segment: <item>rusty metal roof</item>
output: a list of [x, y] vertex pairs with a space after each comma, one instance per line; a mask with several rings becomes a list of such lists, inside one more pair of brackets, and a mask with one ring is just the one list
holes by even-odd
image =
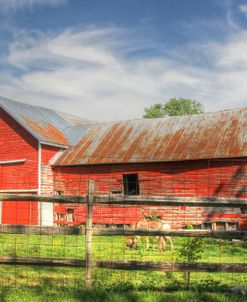
[[6, 112], [13, 118], [30, 133], [39, 141], [45, 143], [55, 144], [63, 146], [74, 145], [80, 141], [84, 134], [88, 129], [90, 124], [95, 123], [95, 122], [65, 113], [45, 108], [22, 103], [0, 97], [0, 107]]
[[178, 161], [189, 160], [219, 158], [230, 158], [247, 156], [247, 108], [242, 109], [231, 110], [188, 116], [181, 116], [152, 119], [133, 120], [129, 121], [97, 124], [90, 128], [83, 137], [81, 141], [74, 147], [68, 148], [55, 164], [59, 166], [76, 165], [144, 162]]

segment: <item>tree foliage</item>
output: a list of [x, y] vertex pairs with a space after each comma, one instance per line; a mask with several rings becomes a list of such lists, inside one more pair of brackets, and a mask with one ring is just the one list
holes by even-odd
[[165, 104], [159, 103], [155, 104], [148, 108], [145, 108], [145, 113], [144, 118], [156, 118], [163, 117], [166, 115], [172, 116], [185, 115], [199, 114], [204, 112], [204, 108], [203, 104], [195, 100], [180, 98], [171, 98], [168, 102], [164, 103]]

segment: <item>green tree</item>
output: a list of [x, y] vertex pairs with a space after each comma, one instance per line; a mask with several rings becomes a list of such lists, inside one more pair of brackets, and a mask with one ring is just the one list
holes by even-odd
[[188, 115], [204, 113], [204, 108], [203, 104], [195, 100], [180, 98], [179, 99], [175, 98], [171, 98], [169, 101], [164, 104], [159, 103], [155, 104], [148, 108], [145, 108], [145, 113], [144, 118], [155, 118], [162, 117], [166, 115], [173, 116], [184, 115]]

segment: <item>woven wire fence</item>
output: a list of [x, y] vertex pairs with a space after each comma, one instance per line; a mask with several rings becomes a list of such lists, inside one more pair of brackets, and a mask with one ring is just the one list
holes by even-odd
[[[2, 223], [0, 227], [0, 282], [2, 286], [10, 287], [25, 286], [33, 287], [42, 285], [70, 287], [97, 287], [112, 288], [116, 287], [144, 289], [173, 289], [191, 287], [213, 289], [230, 287], [236, 285], [247, 285], [247, 260], [246, 247], [247, 231], [241, 228], [241, 220], [247, 208], [245, 188], [245, 169], [240, 169], [233, 165], [229, 168], [222, 163], [219, 168], [215, 163], [215, 178], [198, 173], [192, 176], [190, 171], [179, 177], [168, 171], [160, 178], [154, 173], [146, 173], [137, 166], [126, 174], [121, 169], [116, 173], [107, 174], [99, 168], [91, 168], [91, 174], [83, 172], [57, 174], [55, 178], [56, 195], [39, 195], [23, 193], [0, 194]], [[54, 225], [50, 225], [46, 220], [52, 213]]]

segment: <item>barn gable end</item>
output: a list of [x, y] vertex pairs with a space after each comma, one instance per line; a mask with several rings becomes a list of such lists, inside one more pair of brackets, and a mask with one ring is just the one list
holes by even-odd
[[[12, 193], [53, 194], [53, 172], [51, 168], [50, 160], [62, 150], [64, 150], [71, 144], [75, 144], [82, 137], [86, 130], [91, 126], [86, 124], [93, 122], [68, 114], [41, 107], [38, 107], [14, 101], [0, 97], [0, 193]], [[48, 204], [25, 202], [4, 202], [0, 203], [0, 222], [7, 224], [34, 224], [53, 225], [53, 204]]]
[[[10, 116], [0, 108], [0, 134], [1, 132], [0, 141], [0, 192], [13, 193], [31, 193], [38, 194], [38, 142]], [[19, 204], [3, 202], [2, 205], [2, 214], [1, 221], [8, 224], [13, 223], [38, 224], [38, 208], [37, 204], [32, 204], [28, 202]]]

